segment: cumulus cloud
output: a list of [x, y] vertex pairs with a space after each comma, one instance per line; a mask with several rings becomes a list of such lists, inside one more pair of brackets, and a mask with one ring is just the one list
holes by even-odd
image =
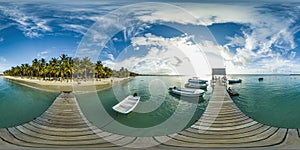
[[114, 56], [111, 54], [107, 54], [108, 58], [113, 61], [114, 60]]
[[[230, 62], [226, 62], [227, 66], [238, 69], [244, 69], [244, 70], [256, 68], [260, 66], [254, 65], [258, 62], [262, 65], [267, 66], [268, 60], [275, 60], [284, 64], [291, 63], [295, 63], [295, 61], [291, 61], [288, 59], [295, 59], [296, 51], [290, 52], [297, 47], [294, 38], [295, 34], [300, 31], [300, 27], [296, 24], [299, 19], [300, 10], [295, 6], [287, 4], [270, 5], [266, 4], [230, 4], [223, 4], [185, 3], [174, 3], [174, 4], [183, 8], [188, 12], [186, 13], [181, 13], [180, 8], [168, 7], [164, 6], [166, 5], [138, 7], [136, 8], [137, 17], [141, 20], [154, 23], [157, 22], [173, 22], [183, 24], [203, 25], [208, 26], [217, 23], [236, 23], [241, 24], [246, 27], [241, 29], [242, 35], [235, 35], [232, 37], [227, 36], [228, 43], [218, 48], [223, 49], [227, 49], [221, 51], [226, 58]], [[277, 70], [279, 74], [282, 67], [279, 62], [273, 66], [280, 69], [269, 69], [272, 70]], [[235, 51], [230, 51], [229, 47], [235, 47]], [[281, 10], [275, 13], [274, 10]]]
[[195, 3], [189, 2], [191, 3], [174, 3], [157, 5], [157, 3], [142, 3], [134, 7], [131, 7], [134, 11], [137, 17], [141, 20], [154, 23], [159, 21], [166, 22], [173, 22], [183, 24], [205, 25], [206, 26], [210, 25], [214, 23], [238, 22], [243, 23], [255, 22], [257, 20], [253, 16], [258, 13], [254, 10], [255, 5], [252, 4], [248, 5], [236, 5], [232, 4], [212, 3], [211, 4], [207, 3]]
[[[203, 51], [199, 47], [196, 43], [192, 43], [191, 40], [192, 37], [187, 35], [176, 37], [170, 38], [166, 38], [153, 35], [149, 33], [144, 36], [134, 37], [132, 39], [132, 47], [129, 47], [120, 54], [116, 61], [107, 60], [107, 61], [102, 62], [106, 65], [118, 69], [121, 67], [125, 67], [132, 71], [140, 73], [149, 74], [155, 74], [190, 75], [194, 75], [205, 74], [210, 73], [209, 65]], [[148, 52], [144, 55], [138, 55], [144, 51]], [[136, 50], [136, 47], [139, 47], [139, 50]]]
[[230, 40], [229, 41], [229, 43], [224, 45], [227, 47], [229, 46], [236, 47], [240, 47], [245, 45], [246, 43], [246, 42], [243, 36], [234, 35], [234, 37], [227, 36], [226, 39]]
[[[262, 15], [258, 16], [260, 23], [256, 24], [254, 23], [250, 25], [251, 31], [243, 31], [243, 37], [245, 38], [235, 36], [229, 39], [232, 41], [225, 46], [229, 46], [231, 45], [235, 46], [239, 46], [236, 51], [233, 62], [236, 64], [244, 65], [245, 69], [253, 69], [253, 67], [265, 66], [266, 70], [274, 73], [284, 73], [285, 71], [284, 67], [288, 63], [295, 63], [295, 61], [290, 61], [290, 59], [294, 59], [296, 55], [296, 52], [292, 51], [296, 46], [294, 39], [294, 35], [298, 30], [295, 31], [291, 26], [294, 21], [290, 20], [283, 21], [279, 18], [269, 15]], [[272, 61], [280, 63], [272, 63], [272, 66], [268, 66]], [[253, 65], [255, 63], [258, 65]]]
[[[125, 20], [133, 20], [143, 22], [152, 23], [167, 22], [183, 24], [187, 26], [192, 25], [200, 25], [209, 26], [218, 23], [236, 23], [241, 24], [246, 27], [241, 29], [242, 34], [225, 37], [230, 42], [219, 46], [208, 41], [201, 43], [190, 44], [186, 37], [180, 39], [176, 38], [164, 38], [148, 35], [145, 37], [137, 37], [132, 39], [133, 49], [140, 52], [145, 47], [152, 45], [149, 49], [149, 54], [157, 55], [164, 56], [165, 53], [171, 56], [164, 61], [152, 60], [158, 62], [151, 65], [173, 65], [184, 64], [183, 58], [167, 53], [165, 49], [173, 49], [165, 43], [175, 46], [178, 49], [183, 48], [182, 53], [193, 62], [194, 59], [185, 48], [195, 49], [200, 48], [210, 59], [207, 60], [211, 66], [222, 66], [219, 56], [221, 55], [225, 62], [226, 67], [233, 72], [241, 71], [254, 70], [260, 66], [265, 66], [263, 70], [268, 70], [282, 72], [288, 67], [282, 67], [282, 63], [286, 66], [290, 63], [290, 69], [298, 65], [295, 39], [294, 35], [300, 31], [299, 22], [300, 11], [299, 6], [288, 4], [280, 4], [274, 5], [258, 3], [195, 3], [191, 2], [187, 3], [174, 2], [173, 5], [167, 4], [157, 5], [157, 3], [147, 3], [130, 6], [130, 12], [123, 12], [129, 14], [123, 18], [113, 12], [111, 16], [116, 16], [109, 18], [108, 16], [104, 22], [100, 16], [125, 4], [115, 5], [108, 5], [112, 3], [87, 3], [74, 4], [70, 5], [60, 4], [56, 4], [51, 6], [42, 4], [37, 7], [44, 13], [30, 11], [21, 4], [14, 3], [13, 5], [0, 5], [1, 13], [7, 18], [11, 20], [11, 24], [1, 25], [0, 30], [4, 29], [15, 24], [28, 37], [40, 37], [43, 33], [54, 31], [53, 26], [62, 28], [63, 31], [72, 31], [84, 35], [90, 25], [97, 21], [101, 21], [101, 28], [104, 30], [109, 29], [124, 30], [124, 39], [127, 40], [134, 36], [130, 33], [139, 33], [132, 28], [123, 28], [127, 25], [121, 22]], [[105, 46], [107, 35], [91, 32], [91, 40], [95, 41], [93, 46], [88, 45], [82, 46], [82, 51], [77, 53], [81, 56], [96, 56], [99, 52], [101, 48]], [[116, 58], [110, 53], [107, 58], [112, 61]], [[268, 66], [268, 63], [276, 61], [273, 66]], [[49, 14], [50, 17], [46, 18], [41, 14]], [[140, 24], [141, 28], [146, 28], [146, 24]], [[145, 65], [151, 59], [145, 59]], [[115, 19], [120, 17], [118, 23]], [[159, 50], [157, 53], [154, 48]], [[50, 13], [46, 13], [51, 11], [55, 13]]]

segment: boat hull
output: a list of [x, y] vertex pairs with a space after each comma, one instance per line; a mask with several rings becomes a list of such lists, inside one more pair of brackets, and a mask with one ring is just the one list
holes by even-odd
[[127, 114], [131, 112], [136, 107], [140, 100], [140, 97], [138, 96], [133, 96], [131, 95], [127, 97], [119, 103], [114, 106], [113, 105], [113, 109], [117, 112], [124, 114]]
[[231, 96], [239, 96], [239, 92], [238, 94], [235, 90], [230, 89], [232, 90], [227, 90], [228, 94]]
[[186, 88], [190, 88], [201, 89], [207, 89], [207, 86], [209, 85], [205, 84], [193, 83], [186, 83], [185, 86]]
[[175, 94], [179, 96], [190, 97], [198, 97], [203, 96], [204, 92], [203, 90], [198, 89], [198, 90], [182, 89], [176, 89], [173, 88], [169, 89], [169, 92], [172, 92], [170, 93]]
[[241, 83], [243, 81], [240, 79], [236, 79], [238, 80], [228, 80], [228, 83], [231, 84], [237, 83]]
[[194, 79], [188, 79], [188, 82], [193, 83], [199, 83], [203, 84], [207, 82], [208, 82], [208, 80]]

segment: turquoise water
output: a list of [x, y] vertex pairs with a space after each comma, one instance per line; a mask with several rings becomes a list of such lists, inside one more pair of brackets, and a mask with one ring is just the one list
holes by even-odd
[[[234, 97], [233, 100], [242, 111], [247, 115], [257, 121], [265, 124], [278, 127], [293, 128], [300, 128], [300, 76], [280, 75], [235, 75], [231, 78], [239, 78], [243, 80], [242, 83], [230, 85], [240, 93], [240, 97]], [[258, 81], [259, 76], [265, 79], [262, 81]]]
[[0, 78], [0, 128], [9, 127], [19, 125], [30, 121], [39, 116], [52, 104], [53, 100], [57, 97], [59, 93], [47, 92], [20, 85], [2, 78]]
[[[106, 131], [125, 135], [138, 136], [143, 136], [164, 135], [180, 131], [192, 125], [197, 120], [200, 118], [206, 107], [211, 93], [211, 88], [209, 87], [203, 98], [184, 98], [170, 95], [168, 92], [168, 87], [175, 86], [179, 87], [184, 85], [185, 81], [187, 81], [187, 77], [154, 76], [139, 76], [141, 77], [136, 77], [127, 83], [115, 86], [109, 89], [95, 93], [83, 94], [77, 95], [81, 107], [86, 117], [100, 128]], [[141, 98], [140, 102], [133, 112], [126, 115], [119, 114], [114, 111], [112, 107], [129, 95], [129, 94], [137, 93]]]

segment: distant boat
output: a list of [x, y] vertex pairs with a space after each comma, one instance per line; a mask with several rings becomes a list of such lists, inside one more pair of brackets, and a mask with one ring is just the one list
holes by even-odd
[[229, 79], [228, 82], [230, 84], [237, 83], [241, 83], [243, 81], [240, 79]]
[[202, 95], [206, 92], [204, 90], [198, 89], [192, 89], [184, 88], [180, 88], [172, 87], [174, 88], [169, 88], [169, 92], [170, 92], [177, 95], [181, 96], [190, 97], [197, 97], [204, 96]]
[[227, 90], [227, 92], [228, 92], [230, 96], [239, 96], [239, 93], [229, 87]]
[[207, 84], [195, 83], [186, 83], [185, 86], [186, 88], [190, 88], [203, 89], [207, 89], [208, 84], [207, 86]]
[[194, 77], [189, 79], [188, 78], [188, 82], [193, 83], [205, 83], [209, 81], [207, 80], [199, 79], [198, 77]]
[[291, 76], [300, 76], [300, 74], [288, 74]]
[[265, 78], [259, 77], [261, 78], [258, 78], [259, 81], [261, 81]]
[[113, 107], [114, 110], [118, 112], [123, 114], [127, 114], [131, 112], [136, 107], [140, 100], [140, 96], [137, 96], [136, 92], [134, 95], [130, 95], [123, 100], [119, 103], [114, 106]]

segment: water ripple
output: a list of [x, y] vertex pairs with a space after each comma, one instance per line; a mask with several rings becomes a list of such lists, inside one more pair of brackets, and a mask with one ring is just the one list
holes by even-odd
[[288, 75], [264, 75], [264, 81], [258, 82], [258, 77], [261, 77], [261, 75], [257, 76], [253, 75], [237, 75], [233, 78], [241, 78], [244, 82], [240, 84], [230, 85], [240, 93], [240, 96], [233, 98], [238, 107], [247, 115], [259, 122], [269, 125], [278, 127], [291, 128], [300, 128], [300, 118], [298, 115], [300, 112], [299, 108], [300, 106], [300, 97], [299, 93], [300, 85], [300, 77], [292, 78]]

